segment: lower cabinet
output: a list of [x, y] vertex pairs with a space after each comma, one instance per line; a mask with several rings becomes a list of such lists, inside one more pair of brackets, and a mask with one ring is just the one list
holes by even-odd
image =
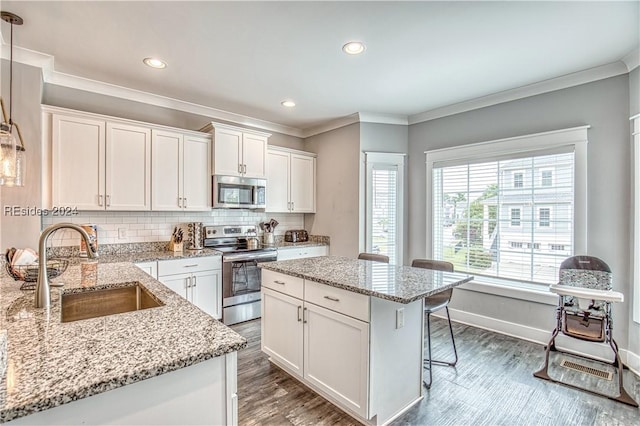
[[304, 258], [310, 257], [325, 256], [329, 255], [329, 246], [323, 246], [283, 247], [278, 248], [277, 261], [284, 260]]
[[262, 350], [270, 356], [273, 361], [327, 397], [361, 417], [367, 418], [369, 355], [369, 324], [348, 316], [266, 287], [263, 280], [262, 299]]
[[157, 261], [149, 261], [147, 262], [140, 262], [135, 264], [136, 266], [155, 279], [157, 279]]
[[167, 260], [158, 261], [158, 280], [175, 292], [214, 318], [222, 319], [222, 293], [221, 270], [221, 261], [220, 256], [191, 259]]

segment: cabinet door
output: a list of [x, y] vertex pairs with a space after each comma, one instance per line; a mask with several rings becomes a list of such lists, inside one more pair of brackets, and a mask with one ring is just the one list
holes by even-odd
[[192, 283], [191, 274], [176, 274], [178, 275], [163, 276], [159, 276], [158, 280], [172, 290], [184, 298], [190, 301], [191, 292], [191, 288], [189, 287]]
[[266, 212], [289, 212], [289, 190], [290, 179], [289, 175], [290, 165], [290, 154], [275, 150], [269, 150], [267, 154], [267, 175]]
[[242, 174], [241, 168], [242, 158], [242, 132], [228, 129], [216, 128], [214, 132], [214, 150], [213, 154], [214, 162], [214, 174], [220, 175], [241, 176]]
[[210, 199], [211, 195], [210, 148], [210, 140], [206, 138], [200, 138], [193, 136], [185, 136], [183, 147], [183, 206], [185, 210], [196, 211], [207, 211], [211, 209], [211, 203]]
[[249, 134], [245, 133], [243, 136], [243, 140], [242, 163], [244, 166], [244, 176], [254, 178], [266, 178], [266, 169], [267, 171], [266, 160], [268, 138], [264, 136]]
[[148, 262], [143, 262], [135, 263], [136, 266], [149, 275], [155, 279], [157, 279], [157, 262], [155, 261], [150, 261]]
[[304, 351], [304, 379], [312, 385], [335, 399], [341, 404], [363, 417], [368, 419], [367, 412], [369, 324], [309, 303], [305, 302]]
[[79, 210], [104, 210], [105, 184], [105, 121], [54, 114], [52, 115], [52, 200], [53, 206], [66, 207], [75, 207]]
[[107, 210], [125, 210], [129, 211], [150, 210], [151, 204], [151, 129], [144, 127], [112, 123], [107, 123], [106, 128], [106, 187], [105, 204]]
[[183, 138], [182, 134], [164, 131], [152, 130], [152, 177], [151, 181], [152, 195], [152, 210], [169, 211], [173, 211], [182, 210], [182, 196], [181, 192], [182, 178], [182, 146]]
[[261, 305], [262, 310], [261, 333], [261, 350], [286, 369], [292, 374], [302, 378], [303, 372], [303, 337], [302, 314], [302, 301], [263, 287]]
[[315, 157], [307, 156], [291, 153], [291, 174], [290, 200], [292, 203], [292, 211], [302, 213], [311, 213], [315, 212]]
[[192, 274], [192, 303], [211, 316], [216, 319], [222, 319], [222, 299], [221, 276], [221, 270], [215, 270], [211, 271], [197, 272]]

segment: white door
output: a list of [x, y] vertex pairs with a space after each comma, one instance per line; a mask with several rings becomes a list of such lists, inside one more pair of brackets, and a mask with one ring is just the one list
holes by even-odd
[[304, 350], [304, 379], [314, 386], [330, 395], [341, 403], [361, 416], [367, 419], [368, 360], [369, 350], [369, 324], [310, 303], [305, 303]]
[[263, 318], [261, 324], [261, 349], [291, 373], [302, 378], [303, 372], [303, 348], [302, 301], [278, 292], [263, 287], [261, 305]]
[[291, 170], [290, 199], [292, 203], [292, 208], [293, 212], [306, 213], [311, 213], [315, 212], [315, 163], [316, 159], [313, 157], [291, 153]]
[[243, 136], [243, 145], [242, 160], [244, 176], [252, 178], [266, 178], [266, 165], [267, 145], [268, 141], [267, 137], [245, 133]]
[[242, 132], [223, 128], [216, 128], [214, 132], [214, 150], [213, 154], [214, 162], [214, 174], [221, 175], [242, 176]]
[[185, 136], [183, 147], [183, 205], [185, 210], [198, 211], [209, 211], [211, 208], [211, 189], [210, 154], [210, 140], [206, 138], [201, 138], [193, 136]]
[[290, 167], [290, 154], [288, 153], [275, 150], [269, 150], [267, 154], [268, 163], [267, 174], [266, 212], [289, 212], [289, 189], [290, 179], [289, 175]]
[[105, 203], [107, 210], [127, 210], [131, 211], [150, 210], [151, 204], [151, 130], [146, 127], [134, 126], [115, 123], [107, 123], [106, 128], [106, 188]]
[[191, 274], [175, 274], [177, 275], [160, 276], [157, 280], [165, 285], [170, 289], [178, 294], [185, 299], [190, 301], [190, 294]]
[[152, 210], [165, 211], [177, 211], [182, 210], [182, 195], [181, 191], [182, 181], [182, 144], [183, 138], [182, 134], [156, 130], [152, 130], [152, 181], [151, 185], [152, 191]]
[[211, 316], [216, 319], [222, 319], [222, 300], [221, 277], [221, 270], [208, 271], [193, 273], [192, 278], [192, 303]]
[[105, 122], [100, 120], [53, 114], [52, 121], [53, 130], [52, 141], [52, 200], [53, 206], [64, 207], [75, 207], [79, 210], [104, 210], [105, 200]]

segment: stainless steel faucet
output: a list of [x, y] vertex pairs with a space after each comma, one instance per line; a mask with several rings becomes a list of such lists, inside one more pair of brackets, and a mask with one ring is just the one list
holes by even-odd
[[50, 308], [50, 287], [47, 272], [47, 261], [46, 248], [48, 237], [55, 231], [64, 228], [72, 229], [78, 231], [84, 240], [87, 247], [87, 253], [90, 258], [97, 258], [98, 254], [94, 250], [90, 242], [90, 237], [84, 229], [78, 225], [71, 223], [58, 223], [50, 226], [43, 230], [39, 239], [39, 260], [38, 277], [35, 290], [35, 308]]

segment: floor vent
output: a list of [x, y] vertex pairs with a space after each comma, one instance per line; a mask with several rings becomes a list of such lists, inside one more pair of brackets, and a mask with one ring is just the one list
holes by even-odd
[[606, 371], [593, 368], [589, 367], [570, 361], [563, 359], [560, 364], [563, 367], [594, 376], [600, 378], [608, 380], [613, 380], [613, 373]]

